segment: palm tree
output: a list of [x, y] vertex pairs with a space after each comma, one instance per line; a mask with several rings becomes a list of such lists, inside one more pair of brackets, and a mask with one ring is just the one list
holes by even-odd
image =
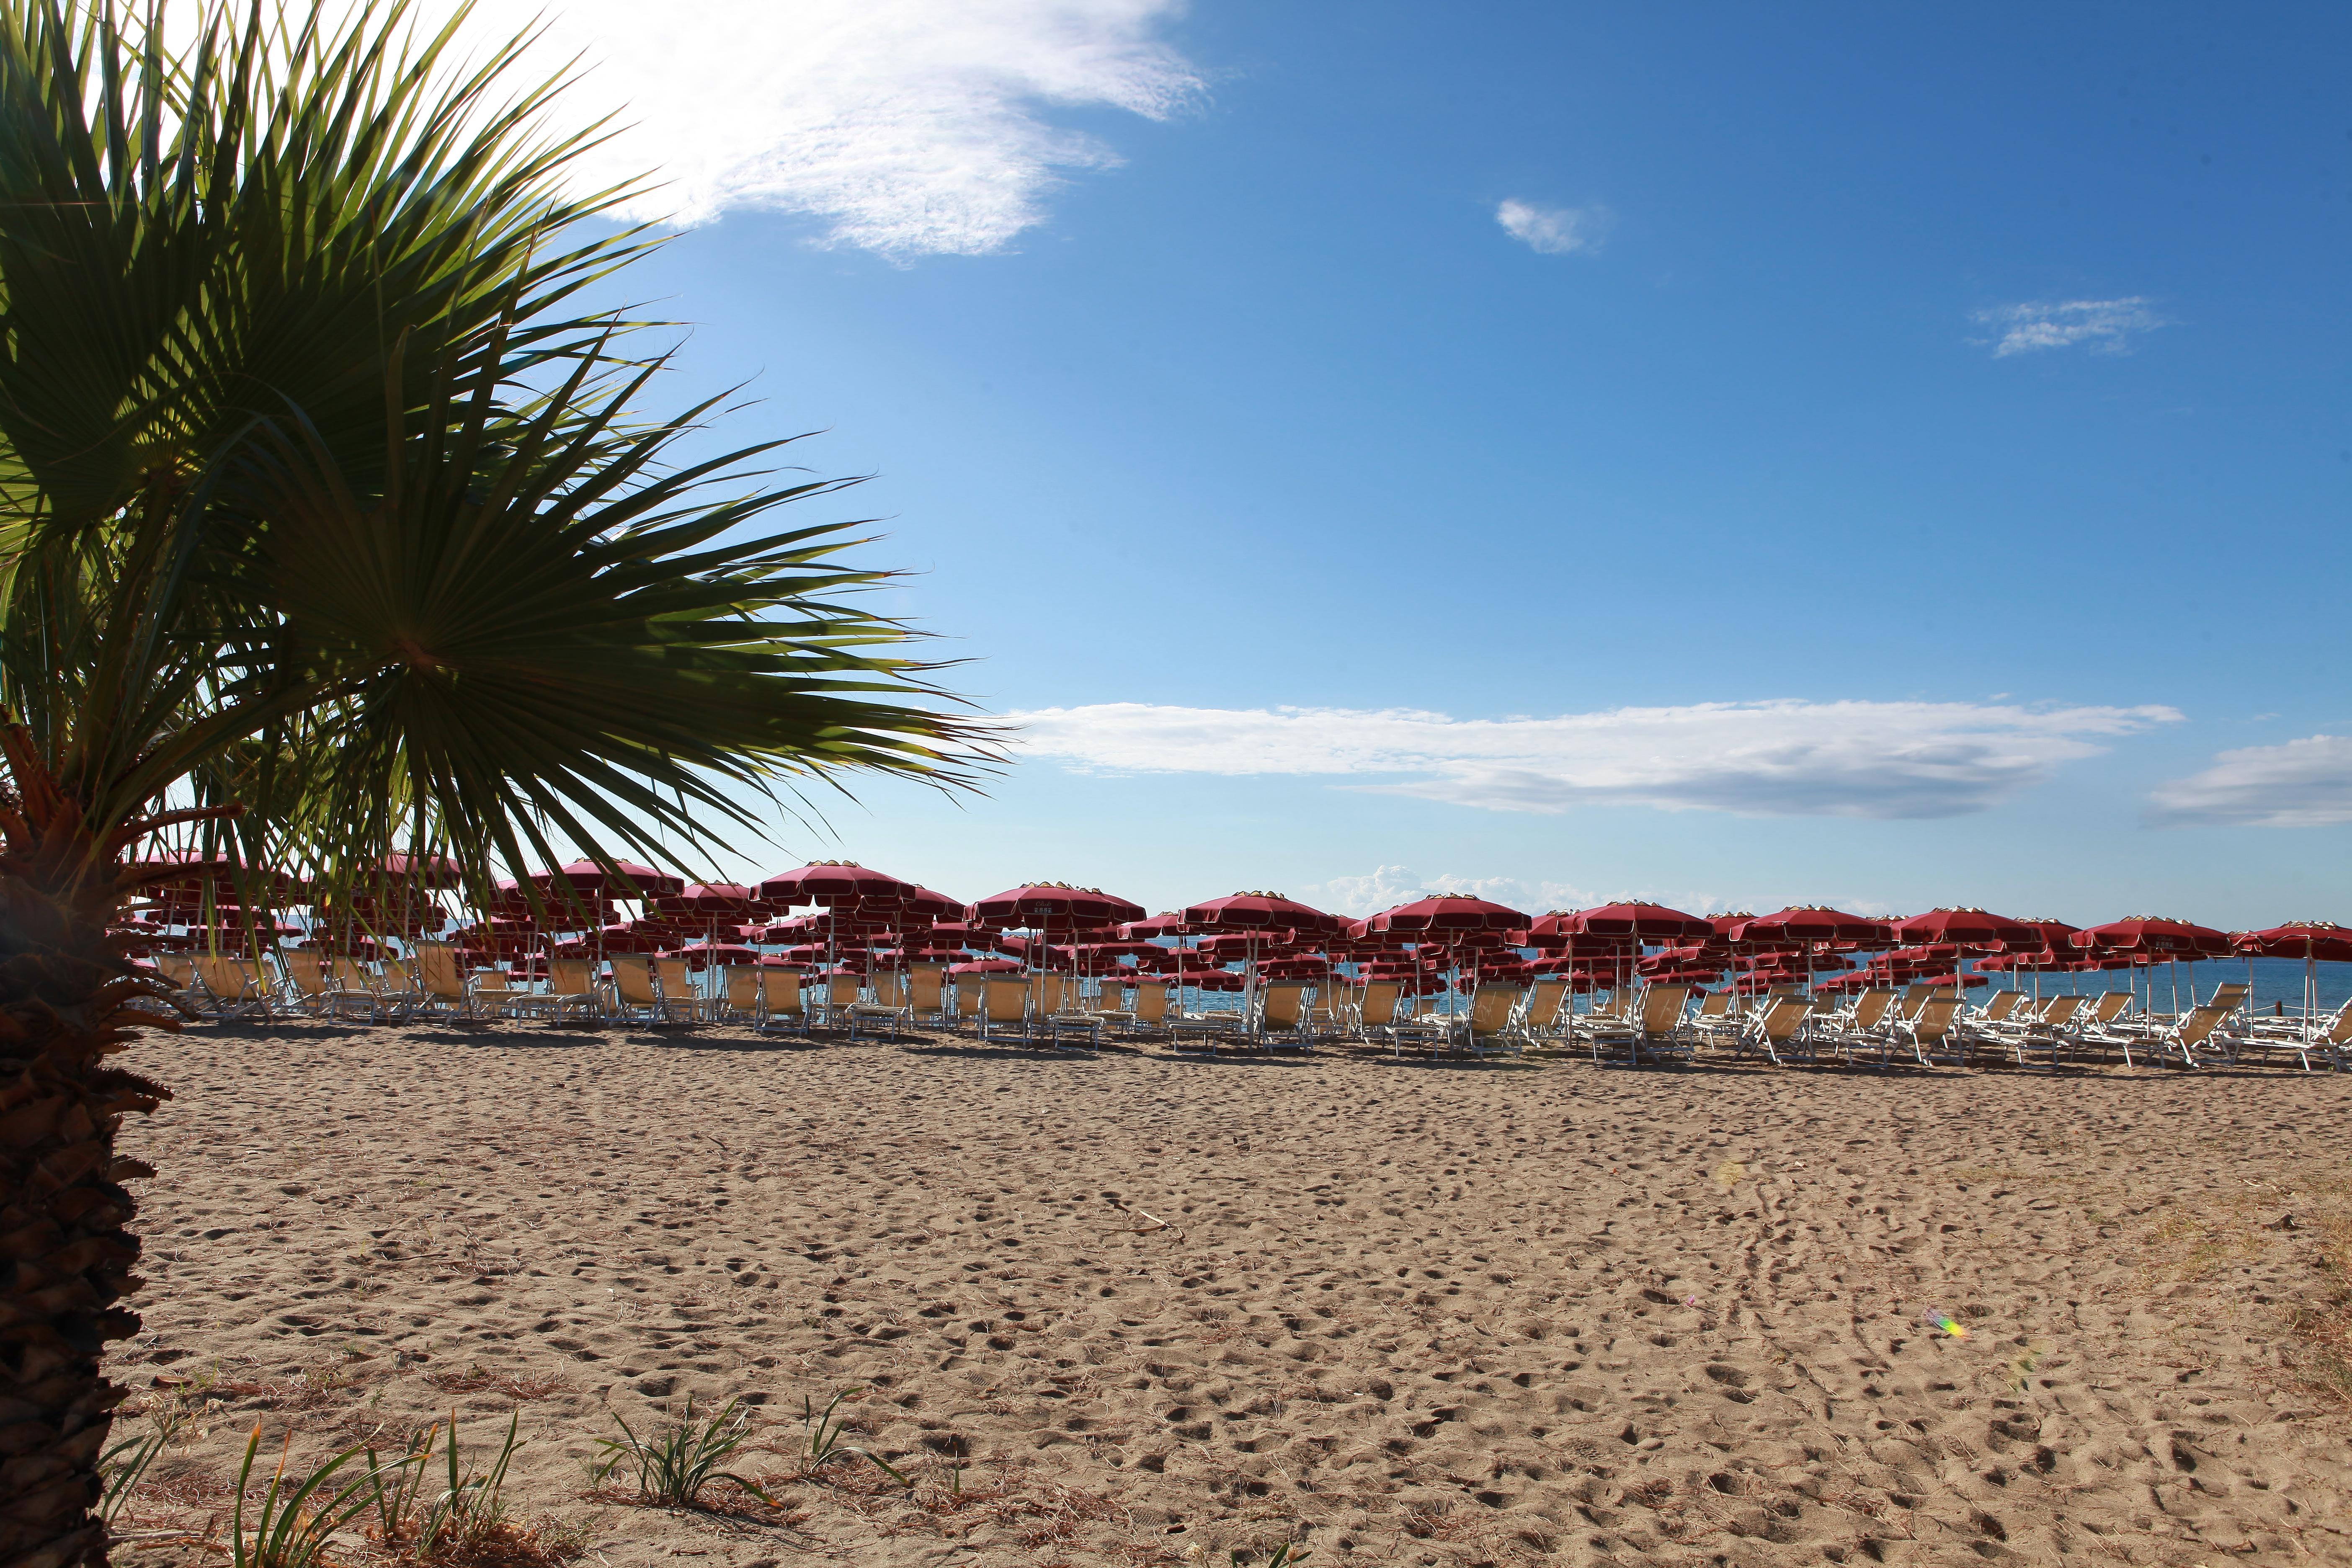
[[578, 302], [652, 241], [597, 218], [625, 193], [569, 197], [561, 181], [598, 132], [551, 136], [536, 129], [559, 81], [515, 87], [518, 44], [461, 67], [450, 34], [413, 30], [404, 1], [240, 16], [202, 0], [174, 50], [152, 11], [142, 26], [77, 0], [0, 0], [0, 1568], [104, 1562], [97, 1464], [121, 1391], [100, 1373], [104, 1346], [135, 1331], [131, 1178], [153, 1173], [114, 1153], [118, 1127], [169, 1090], [109, 1061], [167, 1022], [108, 926], [141, 885], [125, 853], [170, 828], [231, 847], [239, 864], [289, 863], [344, 896], [406, 849], [443, 847], [481, 890], [500, 868], [704, 851], [809, 786], [875, 771], [957, 787], [990, 758], [985, 727], [958, 717], [899, 626], [858, 607], [856, 593], [885, 575], [844, 563], [847, 524], [782, 528], [775, 509], [838, 487], [771, 480], [766, 447], [703, 456], [709, 404], [665, 418], [640, 412], [661, 360], [624, 354], [628, 331]]

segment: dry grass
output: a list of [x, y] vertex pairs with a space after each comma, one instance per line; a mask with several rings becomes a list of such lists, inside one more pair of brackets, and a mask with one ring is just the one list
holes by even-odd
[[465, 1395], [486, 1392], [497, 1393], [515, 1402], [523, 1403], [548, 1398], [568, 1386], [562, 1380], [548, 1377], [525, 1377], [509, 1373], [493, 1373], [477, 1364], [463, 1371], [431, 1374], [426, 1380], [446, 1394]]
[[2293, 1314], [2290, 1322], [2303, 1349], [2294, 1369], [2301, 1385], [2341, 1410], [2352, 1410], [2352, 1216], [2337, 1215], [2315, 1227], [2325, 1293], [2321, 1300]]
[[374, 1530], [369, 1531], [370, 1556], [377, 1562], [404, 1568], [562, 1568], [583, 1554], [587, 1539], [579, 1529], [544, 1518], [520, 1524], [501, 1520], [486, 1522], [423, 1554], [417, 1550], [413, 1531], [389, 1542]]

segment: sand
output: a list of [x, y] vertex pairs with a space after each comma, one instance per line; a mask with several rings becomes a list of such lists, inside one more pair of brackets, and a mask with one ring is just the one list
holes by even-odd
[[[1271, 1062], [1113, 1050], [1089, 1060], [930, 1040], [781, 1045], [729, 1035], [293, 1025], [196, 1028], [134, 1053], [177, 1097], [126, 1141], [163, 1173], [144, 1184], [145, 1331], [113, 1359], [116, 1376], [201, 1411], [136, 1501], [135, 1529], [221, 1526], [228, 1479], [254, 1422], [309, 1456], [458, 1414], [468, 1443], [488, 1444], [521, 1408], [511, 1504], [570, 1530], [590, 1564], [1027, 1564], [1255, 1560], [1289, 1540], [1323, 1563], [2352, 1561], [2352, 1420], [2305, 1378], [2293, 1315], [2326, 1299], [2322, 1246], [2347, 1212], [2352, 1079], [2287, 1074], [1616, 1070], [1576, 1061], [1440, 1067], [1342, 1051]], [[738, 1456], [787, 1506], [711, 1514], [645, 1510], [587, 1486], [594, 1438], [739, 1397], [754, 1403], [763, 1447]], [[917, 1485], [910, 1495], [855, 1458], [796, 1479], [802, 1404], [848, 1390], [854, 1441], [892, 1458]], [[221, 1562], [205, 1552], [148, 1547], [135, 1562]]]

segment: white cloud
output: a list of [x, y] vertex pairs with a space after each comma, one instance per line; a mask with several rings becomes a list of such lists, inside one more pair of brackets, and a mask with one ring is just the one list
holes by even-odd
[[664, 185], [634, 204], [630, 216], [698, 224], [735, 207], [809, 215], [824, 224], [826, 242], [896, 255], [992, 253], [1044, 216], [1044, 199], [1067, 171], [1107, 168], [1120, 161], [1101, 141], [1052, 122], [1052, 110], [1112, 108], [1159, 120], [1177, 110], [1202, 90], [1198, 73], [1159, 35], [1182, 0], [677, 0], [651, 11], [633, 0], [483, 0], [469, 33], [475, 47], [520, 32], [543, 14], [549, 30], [527, 63], [545, 74], [579, 54], [586, 73], [558, 106], [567, 121], [583, 124], [610, 110], [627, 129], [583, 164], [574, 183], [587, 190], [656, 170]]
[[1988, 339], [1996, 358], [2087, 342], [2095, 353], [2126, 353], [2130, 334], [2167, 325], [2144, 296], [2102, 300], [2036, 301], [1987, 309], [1975, 312], [1974, 321], [1996, 335]]
[[2182, 718], [2170, 707], [2053, 709], [1964, 703], [1778, 700], [1609, 710], [1549, 718], [1458, 720], [1438, 712], [1293, 708], [1231, 710], [1117, 703], [1015, 713], [1032, 752], [1090, 770], [1225, 774], [1403, 775], [1355, 786], [1490, 809], [1549, 813], [1586, 805], [1721, 810], [1753, 816], [1838, 816], [1888, 819], [1943, 817], [1983, 809], [2043, 778], [2055, 765], [2099, 753], [2102, 742]]
[[1603, 207], [1567, 208], [1539, 206], [1513, 198], [1501, 201], [1496, 211], [1496, 220], [1507, 232], [1540, 254], [1563, 255], [1582, 251], [1588, 254], [1598, 251], [1610, 226], [1610, 216]]
[[2210, 766], [2184, 779], [2168, 782], [2153, 792], [2148, 821], [2159, 826], [2321, 826], [2352, 823], [2352, 737], [2320, 734], [2275, 745], [2220, 752]]

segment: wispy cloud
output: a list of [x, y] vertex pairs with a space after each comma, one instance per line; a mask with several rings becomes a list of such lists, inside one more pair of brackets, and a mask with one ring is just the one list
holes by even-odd
[[2146, 297], [2135, 297], [2101, 300], [2037, 301], [1984, 309], [1974, 313], [1974, 320], [1992, 335], [1981, 341], [1990, 344], [1995, 358], [2087, 343], [2094, 352], [2117, 353], [2127, 352], [2131, 335], [2168, 324]]
[[477, 43], [519, 32], [543, 16], [549, 31], [533, 58], [547, 71], [581, 54], [587, 74], [562, 104], [582, 122], [611, 110], [626, 130], [580, 170], [583, 189], [657, 170], [665, 186], [635, 204], [632, 216], [695, 224], [740, 207], [805, 215], [821, 222], [824, 242], [901, 256], [996, 252], [1044, 217], [1046, 195], [1070, 172], [1115, 166], [1120, 160], [1102, 141], [1053, 122], [1055, 110], [1110, 108], [1160, 120], [1199, 95], [1202, 79], [1161, 35], [1182, 0], [700, 0], [653, 16], [636, 0], [482, 0], [471, 31]]
[[1352, 786], [1496, 810], [1551, 813], [1580, 805], [1643, 805], [1767, 816], [1836, 816], [1891, 819], [1946, 817], [1983, 809], [2045, 777], [2055, 766], [2103, 752], [2103, 742], [2182, 718], [2163, 706], [2049, 708], [1960, 703], [1785, 700], [1622, 710], [1547, 718], [1460, 720], [1433, 711], [1290, 708], [1232, 710], [1118, 703], [1016, 713], [1031, 752], [1089, 770], [1224, 774], [1388, 775]]
[[2308, 827], [2352, 823], [2352, 737], [2322, 734], [2273, 745], [2225, 751], [2217, 754], [2211, 765], [2186, 778], [2167, 783], [2152, 793], [2148, 821], [2158, 826], [2221, 826]]
[[1509, 234], [1540, 254], [1556, 255], [1598, 251], [1611, 225], [1611, 215], [1601, 207], [1573, 208], [1541, 206], [1514, 198], [1502, 201], [1495, 211], [1497, 222]]

